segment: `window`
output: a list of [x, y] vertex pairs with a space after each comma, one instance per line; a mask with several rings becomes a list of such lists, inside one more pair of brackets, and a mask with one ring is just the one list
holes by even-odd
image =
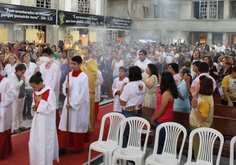
[[143, 7], [144, 18], [149, 18], [149, 11], [148, 7]]
[[199, 4], [199, 19], [218, 19], [218, 1], [200, 1]]
[[151, 8], [150, 6], [151, 11], [150, 14], [150, 18], [158, 18], [159, 17], [158, 14], [158, 5], [153, 3], [151, 3]]
[[36, 0], [36, 7], [45, 8], [51, 8], [51, 0]]
[[116, 42], [118, 39], [118, 31], [112, 31], [112, 42], [115, 43], [116, 43]]
[[78, 12], [85, 13], [97, 14], [96, 13], [96, 0], [78, 0]]
[[230, 1], [230, 19], [235, 19], [236, 17], [236, 1]]

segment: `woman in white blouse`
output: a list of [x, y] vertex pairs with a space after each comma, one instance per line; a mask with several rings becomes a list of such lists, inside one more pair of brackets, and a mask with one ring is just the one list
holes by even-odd
[[22, 60], [25, 62], [23, 63], [26, 67], [26, 71], [24, 75], [25, 77], [25, 87], [26, 95], [24, 104], [23, 115], [23, 120], [27, 119], [25, 118], [32, 119], [31, 112], [31, 107], [33, 96], [32, 98], [33, 94], [33, 90], [32, 88], [29, 84], [29, 80], [35, 73], [35, 69], [36, 71], [37, 65], [35, 63], [31, 62], [30, 61], [30, 54], [28, 53], [22, 55]]
[[113, 71], [113, 82], [118, 76], [119, 78], [119, 67], [124, 66], [125, 63], [124, 62], [121, 58], [121, 55], [118, 53], [115, 57], [112, 62], [111, 68]]
[[3, 72], [2, 71], [2, 76], [6, 76], [7, 77], [16, 70], [15, 69], [15, 68], [17, 64], [17, 58], [14, 54], [10, 54], [12, 55], [9, 55], [9, 62], [6, 66]]

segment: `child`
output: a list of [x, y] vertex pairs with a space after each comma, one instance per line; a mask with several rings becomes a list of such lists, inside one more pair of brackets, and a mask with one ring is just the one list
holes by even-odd
[[99, 105], [100, 99], [101, 89], [101, 85], [103, 82], [102, 72], [99, 70], [98, 69], [97, 80], [96, 88], [95, 101], [95, 121], [97, 121], [97, 117], [99, 112]]
[[129, 82], [129, 79], [125, 76], [127, 72], [127, 69], [125, 67], [121, 66], [120, 68], [119, 66], [119, 77], [114, 80], [112, 87], [113, 94], [114, 100], [114, 104], [113, 111], [116, 112], [121, 112], [121, 106], [119, 101], [120, 95], [120, 91], [123, 83], [128, 82]]
[[[198, 66], [200, 62], [201, 61], [195, 61], [193, 64], [193, 65], [192, 69], [193, 73], [196, 73], [194, 74], [191, 73], [192, 78], [193, 77], [193, 81], [197, 76], [198, 78], [199, 73]], [[192, 76], [192, 75], [193, 75], [193, 76]]]
[[31, 77], [29, 81], [29, 85], [33, 88], [34, 92], [31, 112], [33, 116], [32, 124], [30, 134], [29, 147], [30, 163], [31, 165], [38, 164], [53, 164], [53, 160], [57, 160], [59, 163], [58, 150], [58, 141], [56, 127], [56, 97], [54, 91], [48, 86], [44, 86], [42, 76], [40, 72], [36, 72], [36, 74]]
[[134, 66], [135, 62], [138, 60], [136, 52], [132, 52], [130, 53], [131, 57], [129, 60], [130, 60], [130, 67], [133, 66]]
[[191, 62], [187, 60], [183, 62], [183, 67], [185, 67], [189, 69], [191, 69]]

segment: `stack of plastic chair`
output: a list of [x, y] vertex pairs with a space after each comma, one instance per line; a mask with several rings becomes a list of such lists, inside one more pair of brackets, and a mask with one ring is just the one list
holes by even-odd
[[231, 139], [230, 144], [230, 165], [234, 165], [234, 147], [236, 139], [236, 136], [235, 136]]
[[[221, 154], [223, 146], [224, 140], [223, 135], [218, 131], [214, 129], [210, 128], [202, 127], [203, 128], [198, 128], [193, 130], [190, 134], [189, 141], [188, 156], [187, 163], [186, 161], [185, 165], [213, 165], [213, 149], [216, 138], [219, 137], [220, 141], [220, 145], [216, 161], [216, 165], [219, 165], [220, 161]], [[192, 152], [193, 138], [195, 134], [198, 134], [199, 136], [200, 141], [198, 154], [196, 162], [192, 162], [191, 160], [192, 158]]]
[[[91, 154], [91, 150], [96, 150], [94, 151], [102, 152], [103, 154], [104, 161], [103, 162], [104, 165], [111, 165], [112, 159], [112, 155], [113, 153], [118, 147], [119, 129], [120, 130], [119, 128], [121, 121], [125, 119], [126, 117], [123, 115], [119, 113], [109, 113], [105, 115], [104, 115], [102, 119], [102, 123], [101, 124], [99, 137], [98, 141], [94, 142], [90, 144], [88, 161], [88, 165], [90, 165]], [[110, 120], [110, 124], [107, 139], [106, 141], [103, 141], [103, 135], [105, 122], [108, 117]]]
[[[127, 161], [127, 160], [134, 161], [135, 163], [135, 165], [144, 165], [144, 158], [146, 151], [146, 147], [147, 145], [150, 128], [150, 125], [148, 121], [142, 118], [138, 117], [128, 117], [130, 118], [126, 118], [121, 124], [121, 130], [118, 149], [115, 152], [114, 151], [112, 164], [115, 165], [117, 160], [120, 159]], [[125, 130], [126, 124], [129, 126], [129, 134], [128, 138], [127, 147], [126, 148], [122, 148], [123, 140], [123, 134]], [[145, 141], [143, 147], [143, 149], [141, 149], [141, 137], [145, 124], [146, 126], [146, 133]]]
[[[145, 164], [148, 165], [179, 165], [181, 160], [182, 154], [183, 149], [187, 134], [187, 132], [185, 128], [181, 125], [177, 123], [173, 122], [167, 122], [159, 125], [156, 130], [155, 138], [155, 142], [154, 147], [153, 154], [149, 156], [146, 160]], [[165, 129], [165, 140], [163, 149], [162, 154], [157, 154], [159, 138], [159, 134], [161, 129]], [[182, 132], [183, 132], [183, 136], [182, 143], [178, 156], [177, 155], [177, 145], [179, 136], [181, 133]]]

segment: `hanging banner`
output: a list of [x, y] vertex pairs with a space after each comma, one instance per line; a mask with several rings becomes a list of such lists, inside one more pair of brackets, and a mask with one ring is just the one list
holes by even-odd
[[104, 16], [88, 14], [83, 13], [69, 12], [58, 10], [58, 25], [73, 26], [90, 27], [90, 26], [95, 27], [100, 26], [104, 26]]
[[17, 5], [8, 4], [0, 3], [0, 22], [7, 22], [28, 23], [47, 24], [51, 24], [55, 25], [56, 23], [56, 10], [43, 8], [32, 7]]
[[106, 20], [106, 27], [112, 29], [118, 29], [131, 30], [131, 21], [130, 19], [126, 19], [113, 17], [107, 17]]

